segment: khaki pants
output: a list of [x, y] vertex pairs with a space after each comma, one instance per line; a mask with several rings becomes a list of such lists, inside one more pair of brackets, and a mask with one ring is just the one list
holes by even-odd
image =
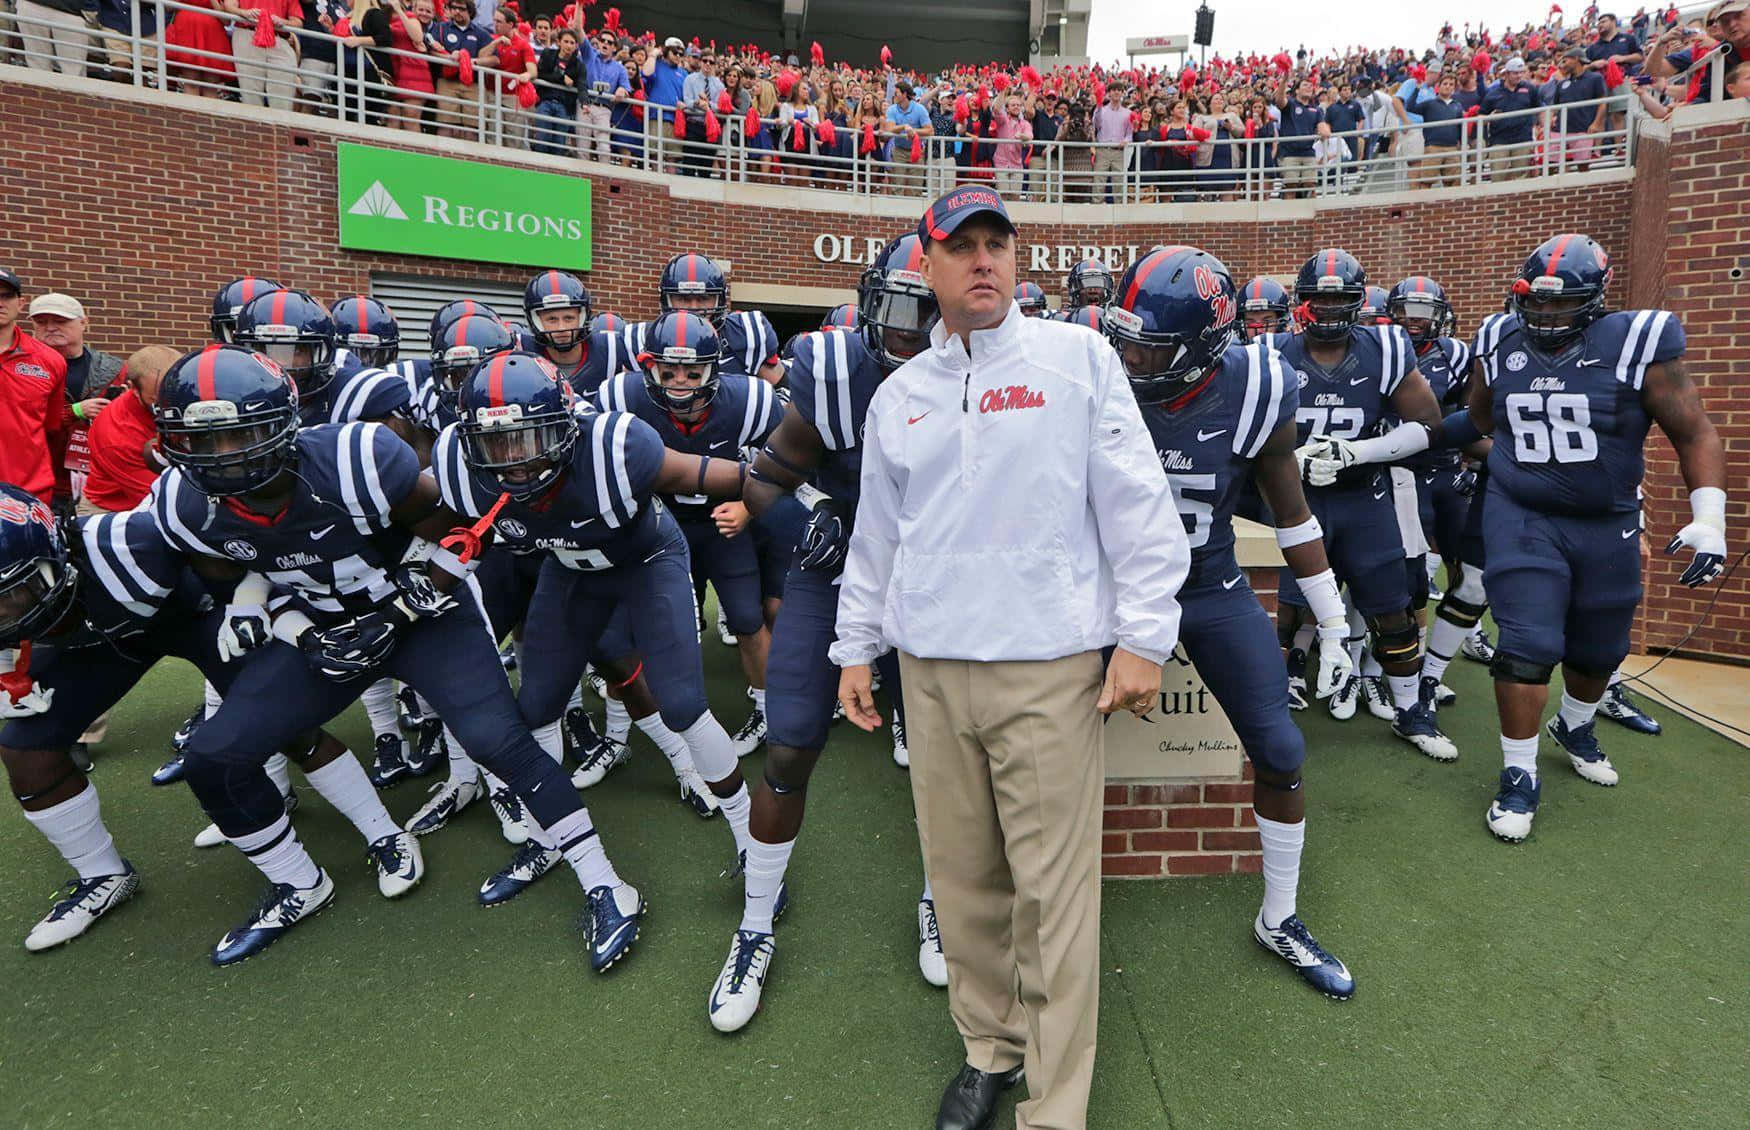
[[473, 133], [477, 120], [475, 105], [478, 99], [479, 88], [475, 85], [462, 83], [458, 80], [439, 77], [435, 85], [438, 100], [435, 107], [435, 119], [438, 126], [459, 132]]
[[1494, 181], [1506, 181], [1524, 178], [1533, 174], [1536, 159], [1531, 141], [1522, 144], [1505, 145], [1491, 148], [1489, 152], [1489, 178]]
[[605, 163], [611, 159], [611, 107], [599, 104], [580, 103], [577, 114], [579, 155], [583, 160], [593, 160]]
[[[890, 152], [889, 180], [891, 185], [903, 192], [915, 193], [925, 186], [925, 174], [921, 171], [917, 171], [911, 159], [910, 139], [896, 137], [893, 141]], [[926, 144], [923, 148], [927, 162], [929, 148]]]
[[254, 23], [233, 27], [231, 34], [233, 60], [240, 103], [244, 105], [263, 106], [277, 110], [290, 110], [292, 106], [297, 58], [294, 48], [286, 38], [277, 38], [271, 47], [261, 48], [254, 45]]
[[997, 1073], [1024, 1061], [1029, 1098], [1017, 1108], [1018, 1129], [1083, 1127], [1095, 1061], [1099, 983], [1100, 843], [1104, 778], [1103, 728], [1095, 707], [1105, 671], [1097, 651], [1040, 662], [972, 662], [899, 656], [905, 690], [913, 790], [926, 872], [931, 878], [949, 980], [949, 1008], [973, 1068]]
[[28, 67], [35, 70], [52, 71], [83, 77], [86, 73], [87, 58], [92, 42], [91, 29], [80, 16], [26, 0], [16, 0], [16, 30], [22, 41]]
[[530, 112], [522, 107], [514, 92], [502, 91], [497, 95], [502, 123], [502, 144], [507, 147], [526, 150], [530, 144], [529, 116]]
[[1456, 146], [1424, 145], [1424, 157], [1417, 163], [1413, 187], [1430, 187], [1438, 180], [1448, 187], [1456, 186], [1459, 182], [1461, 159]]
[[1092, 197], [1094, 203], [1104, 203], [1109, 191], [1114, 204], [1122, 199], [1122, 184], [1125, 167], [1126, 149], [1123, 145], [1105, 145], [1095, 147], [1093, 151]]

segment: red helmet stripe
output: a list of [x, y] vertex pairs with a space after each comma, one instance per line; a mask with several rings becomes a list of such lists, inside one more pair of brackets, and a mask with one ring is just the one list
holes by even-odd
[[504, 405], [503, 384], [503, 369], [510, 359], [510, 354], [498, 354], [491, 362], [488, 369], [488, 398], [490, 407], [498, 407]]
[[561, 289], [559, 281], [558, 272], [554, 269], [548, 270], [548, 281], [550, 288], [550, 294], [557, 295], [561, 293]]
[[1559, 237], [1555, 247], [1552, 252], [1546, 268], [1552, 275], [1558, 270], [1569, 242], [1575, 237], [1570, 234], [1565, 234]]
[[912, 243], [905, 270], [920, 271], [923, 253], [923, 242], [919, 240]]
[[698, 255], [690, 253], [685, 258], [688, 281], [696, 281], [698, 274]]
[[676, 340], [675, 344], [679, 347], [685, 347], [687, 344], [687, 322], [685, 314], [676, 318], [675, 327], [675, 334]]
[[469, 344], [467, 340], [469, 325], [473, 318], [473, 314], [464, 314], [456, 323], [457, 336], [454, 345], [465, 345]]
[[358, 332], [362, 334], [368, 332], [368, 315], [367, 302], [362, 299], [355, 302], [358, 314]]
[[1325, 268], [1323, 274], [1327, 275], [1331, 275], [1335, 274], [1336, 257], [1337, 252], [1336, 249], [1329, 249], [1327, 253]]
[[205, 401], [216, 400], [217, 396], [215, 377], [217, 354], [222, 347], [216, 344], [212, 344], [203, 349], [196, 363], [197, 388], [201, 399]]
[[285, 324], [285, 305], [290, 293], [284, 290], [275, 291], [273, 298], [271, 314], [274, 325]]
[[1138, 265], [1131, 284], [1125, 296], [1122, 304], [1125, 309], [1133, 309], [1135, 301], [1143, 284], [1149, 275], [1170, 257], [1177, 248], [1171, 249], [1158, 249], [1148, 254]]

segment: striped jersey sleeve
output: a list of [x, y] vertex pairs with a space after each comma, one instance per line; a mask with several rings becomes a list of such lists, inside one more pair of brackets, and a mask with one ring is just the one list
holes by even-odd
[[96, 515], [79, 520], [79, 531], [91, 577], [113, 601], [130, 614], [145, 619], [154, 615], [174, 588], [183, 565], [181, 556], [166, 538], [152, 514], [139, 510]]
[[1500, 360], [1498, 354], [1511, 316], [1503, 312], [1487, 316], [1479, 326], [1471, 347], [1471, 356], [1481, 361], [1484, 383], [1492, 386], [1499, 372]]
[[858, 444], [854, 428], [846, 337], [842, 333], [813, 331], [798, 339], [794, 349], [794, 363], [789, 377], [793, 409], [815, 427], [827, 450], [850, 450]]
[[1394, 393], [1407, 375], [1415, 368], [1415, 350], [1407, 333], [1401, 326], [1393, 325], [1375, 327], [1379, 332], [1382, 355], [1382, 374], [1381, 395], [1389, 397]]
[[641, 501], [652, 494], [665, 457], [665, 448], [656, 431], [643, 421], [626, 412], [603, 412], [584, 422], [590, 471], [593, 476], [596, 497], [603, 521], [611, 527], [618, 527], [631, 521], [640, 509]]
[[1278, 352], [1261, 342], [1253, 342], [1240, 351], [1245, 361], [1245, 388], [1232, 448], [1234, 453], [1248, 459], [1256, 458], [1274, 431], [1285, 422], [1293, 423], [1299, 406], [1299, 383]]
[[1642, 387], [1647, 367], [1652, 364], [1666, 362], [1681, 356], [1686, 348], [1685, 334], [1678, 318], [1668, 310], [1641, 310], [1633, 312], [1620, 354], [1613, 361], [1616, 380], [1638, 390]]
[[229, 556], [207, 540], [206, 530], [211, 514], [212, 501], [191, 485], [179, 469], [171, 468], [162, 474], [155, 484], [146, 504], [163, 539], [177, 550], [186, 554], [232, 560]]
[[748, 383], [740, 435], [738, 446], [743, 447], [762, 445], [769, 435], [775, 430], [783, 415], [783, 407], [774, 388], [766, 381], [756, 376], [743, 377]]
[[471, 518], [482, 518], [495, 500], [480, 489], [478, 482], [464, 459], [458, 425], [453, 424], [444, 428], [435, 439], [432, 454], [432, 472], [444, 504], [453, 511]]
[[330, 423], [345, 423], [364, 420], [380, 420], [395, 416], [411, 415], [412, 389], [404, 375], [379, 368], [359, 368], [343, 376], [337, 375], [330, 393]]
[[336, 477], [342, 502], [360, 533], [367, 535], [390, 526], [390, 512], [413, 492], [420, 473], [418, 459], [412, 448], [381, 423], [351, 423], [342, 426], [336, 442]]

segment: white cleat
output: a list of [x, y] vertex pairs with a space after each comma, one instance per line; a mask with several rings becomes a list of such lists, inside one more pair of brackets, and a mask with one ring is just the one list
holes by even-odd
[[1360, 680], [1360, 693], [1361, 701], [1371, 715], [1383, 721], [1391, 722], [1396, 719], [1397, 713], [1383, 676], [1363, 676]]
[[763, 711], [756, 705], [740, 728], [731, 737], [732, 748], [737, 758], [745, 757], [755, 752], [767, 741], [768, 725]]
[[492, 809], [499, 822], [502, 836], [507, 843], [517, 847], [528, 840], [529, 832], [521, 800], [507, 786], [491, 792], [489, 798]]
[[226, 842], [226, 838], [215, 823], [210, 823], [194, 836], [193, 846], [202, 849], [208, 849], [220, 846]]
[[418, 885], [425, 872], [422, 854], [416, 837], [411, 832], [401, 831], [381, 838], [369, 845], [368, 854], [377, 871], [379, 891], [386, 898], [392, 899], [400, 897]]
[[730, 631], [724, 611], [720, 605], [717, 611], [717, 628], [719, 639], [724, 646], [737, 646], [739, 642], [738, 637]]
[[430, 798], [403, 827], [417, 836], [430, 834], [442, 828], [483, 793], [483, 789], [477, 775], [464, 781], [446, 780], [432, 786]]
[[738, 1031], [749, 1023], [759, 1008], [765, 979], [775, 952], [775, 940], [772, 934], [739, 929], [734, 936], [728, 957], [711, 991], [708, 1003], [709, 1019], [715, 1030], [726, 1033]]
[[571, 775], [571, 784], [580, 790], [593, 787], [598, 784], [613, 770], [625, 764], [630, 758], [629, 744], [604, 737], [595, 749], [582, 752], [582, 765]]
[[933, 900], [921, 899], [918, 905], [918, 923], [919, 939], [918, 962], [920, 971], [925, 981], [936, 988], [946, 987], [948, 983], [947, 967], [941, 944]]
[[715, 816], [720, 809], [720, 802], [696, 768], [690, 767], [677, 776], [680, 792], [680, 799], [702, 818], [708, 819]]
[[1361, 677], [1351, 675], [1329, 698], [1329, 713], [1336, 720], [1349, 720], [1355, 716], [1360, 695]]
[[132, 897], [139, 889], [138, 873], [124, 860], [125, 870], [118, 874], [69, 881], [47, 915], [32, 928], [25, 940], [25, 948], [31, 952], [41, 952], [64, 944], [83, 934], [102, 916]]
[[905, 727], [895, 711], [891, 724], [891, 730], [893, 741], [892, 757], [895, 764], [902, 769], [909, 770], [910, 765], [909, 756]]

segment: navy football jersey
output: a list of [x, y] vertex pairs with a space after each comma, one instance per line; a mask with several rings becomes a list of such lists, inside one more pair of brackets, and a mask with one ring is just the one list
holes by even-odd
[[1645, 438], [1652, 422], [1641, 400], [1647, 366], [1681, 357], [1686, 338], [1677, 316], [1664, 310], [1616, 311], [1594, 321], [1560, 354], [1549, 356], [1531, 347], [1513, 314], [1493, 314], [1479, 327], [1474, 350], [1492, 394], [1493, 447], [1488, 462], [1491, 483], [1528, 509], [1552, 514], [1595, 515], [1636, 512], [1641, 506]]
[[[783, 409], [772, 386], [755, 376], [723, 375], [718, 390], [703, 418], [692, 424], [680, 422], [649, 396], [642, 372], [626, 372], [613, 377], [598, 390], [597, 405], [604, 412], [630, 412], [653, 428], [667, 448], [683, 453], [732, 460], [739, 460], [743, 448], [762, 444], [781, 420]], [[679, 520], [706, 523], [718, 502], [702, 495], [663, 496]]]
[[82, 517], [75, 520], [72, 541], [74, 559], [80, 569], [80, 606], [84, 623], [47, 641], [59, 647], [74, 647], [124, 638], [144, 630], [161, 613], [196, 613], [194, 594], [199, 592], [181, 554], [166, 541], [150, 512], [138, 510]]
[[888, 372], [868, 351], [860, 335], [836, 331], [814, 331], [796, 339], [787, 381], [791, 397], [791, 412], [797, 413], [815, 427], [824, 447], [815, 478], [819, 489], [853, 509], [860, 494], [861, 444], [869, 402]]
[[[1469, 346], [1455, 339], [1440, 336], [1418, 352], [1415, 359], [1416, 367], [1428, 382], [1440, 406], [1442, 416], [1465, 407], [1467, 400], [1467, 380], [1471, 357]], [[1456, 448], [1441, 448], [1423, 451], [1399, 461], [1398, 465], [1422, 472], [1462, 462], [1462, 453]], [[1400, 420], [1394, 411], [1383, 417], [1379, 426], [1382, 434], [1398, 424]]]
[[[720, 372], [752, 376], [764, 365], [779, 358], [782, 343], [767, 316], [762, 311], [735, 311], [727, 315], [719, 332], [724, 354]], [[627, 353], [634, 358], [643, 350], [645, 337], [652, 322], [628, 323], [623, 332]]]
[[304, 426], [386, 419], [392, 416], [410, 417], [412, 394], [406, 378], [398, 372], [366, 366], [347, 350], [341, 348], [336, 355], [333, 379], [318, 397], [300, 400], [300, 418]]
[[1185, 524], [1195, 569], [1205, 560], [1231, 551], [1234, 541], [1232, 519], [1253, 462], [1272, 433], [1283, 423], [1295, 420], [1300, 392], [1291, 371], [1277, 352], [1257, 342], [1230, 346], [1223, 355], [1220, 372], [1186, 405], [1172, 412], [1163, 404], [1141, 405], [1142, 414], [1173, 490], [1176, 506]]
[[[494, 521], [494, 537], [515, 554], [550, 552], [565, 566], [585, 572], [639, 564], [662, 552], [668, 537], [679, 533], [673, 519], [652, 495], [666, 450], [654, 429], [628, 412], [585, 412], [579, 415], [579, 436], [571, 451], [569, 467], [556, 486], [532, 504], [508, 500]], [[433, 450], [433, 469], [444, 503], [459, 513], [477, 519], [489, 511], [501, 494], [493, 482], [470, 469], [463, 456], [459, 429], [452, 425], [439, 434]]]
[[182, 553], [231, 561], [267, 578], [319, 621], [368, 609], [395, 594], [392, 575], [411, 543], [411, 534], [391, 523], [390, 512], [412, 493], [421, 471], [413, 449], [381, 423], [352, 423], [303, 429], [296, 439], [294, 486], [288, 506], [277, 518], [258, 515], [233, 501], [207, 497], [172, 467], [155, 483], [149, 506], [163, 536]]
[[[1414, 348], [1406, 332], [1396, 325], [1362, 325], [1350, 329], [1346, 356], [1329, 371], [1310, 358], [1311, 340], [1305, 335], [1266, 335], [1295, 374], [1301, 391], [1296, 415], [1298, 442], [1304, 445], [1313, 436], [1352, 440], [1379, 434], [1382, 428], [1396, 419], [1389, 399], [1415, 365]], [[1366, 464], [1339, 472], [1336, 489], [1373, 483], [1380, 468]]]
[[626, 349], [623, 337], [606, 331], [590, 334], [584, 344], [584, 351], [578, 362], [569, 365], [550, 360], [562, 379], [566, 380], [577, 397], [593, 397], [606, 380], [636, 366]]

